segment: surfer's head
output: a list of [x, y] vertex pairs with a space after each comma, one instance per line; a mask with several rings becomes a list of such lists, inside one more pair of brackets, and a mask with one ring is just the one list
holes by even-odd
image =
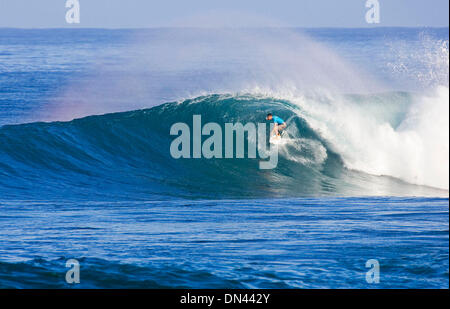
[[270, 113], [268, 113], [266, 117], [266, 120], [272, 120], [273, 115]]

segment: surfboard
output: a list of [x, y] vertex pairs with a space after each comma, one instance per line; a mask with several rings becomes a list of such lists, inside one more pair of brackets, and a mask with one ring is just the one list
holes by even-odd
[[269, 142], [272, 144], [279, 144], [281, 141], [281, 136], [275, 135], [274, 135], [270, 137]]

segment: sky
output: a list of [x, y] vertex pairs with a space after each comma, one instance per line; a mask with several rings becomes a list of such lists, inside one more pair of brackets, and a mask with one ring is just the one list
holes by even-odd
[[66, 0], [0, 0], [0, 27], [37, 28], [83, 27], [94, 28], [136, 28], [159, 27], [181, 27], [185, 26], [200, 27], [267, 27], [274, 26], [297, 27], [416, 27], [420, 26], [437, 27], [449, 27], [449, 0], [378, 0], [380, 7], [380, 23], [367, 24], [365, 16], [368, 9], [365, 5], [367, 0], [177, 0], [78, 0], [80, 7], [80, 24], [70, 24], [66, 23]]

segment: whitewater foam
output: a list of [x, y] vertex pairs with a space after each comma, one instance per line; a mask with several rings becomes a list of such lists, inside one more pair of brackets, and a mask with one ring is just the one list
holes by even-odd
[[[347, 168], [362, 171], [370, 174], [392, 176], [415, 184], [431, 186], [449, 190], [449, 134], [449, 91], [447, 87], [439, 86], [432, 92], [426, 95], [414, 94], [412, 100], [399, 115], [401, 121], [397, 125], [389, 121], [392, 117], [383, 106], [386, 102], [382, 102], [378, 108], [381, 115], [385, 113], [384, 117], [374, 117], [373, 112], [379, 102], [370, 102], [369, 97], [366, 101], [355, 100], [351, 97], [323, 92], [314, 96], [308, 95], [288, 95], [289, 99], [297, 105], [293, 111], [306, 120], [309, 125], [341, 156]], [[394, 93], [384, 99], [397, 99]], [[282, 98], [287, 99], [285, 92]], [[398, 104], [393, 101], [388, 104]]]

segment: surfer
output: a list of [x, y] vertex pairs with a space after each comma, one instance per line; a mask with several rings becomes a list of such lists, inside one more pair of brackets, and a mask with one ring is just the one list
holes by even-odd
[[286, 128], [286, 124], [284, 121], [284, 120], [277, 116], [273, 116], [272, 113], [268, 113], [266, 117], [266, 120], [271, 121], [272, 119], [274, 123], [274, 127], [270, 135], [273, 136], [281, 136], [281, 131], [285, 129]]

